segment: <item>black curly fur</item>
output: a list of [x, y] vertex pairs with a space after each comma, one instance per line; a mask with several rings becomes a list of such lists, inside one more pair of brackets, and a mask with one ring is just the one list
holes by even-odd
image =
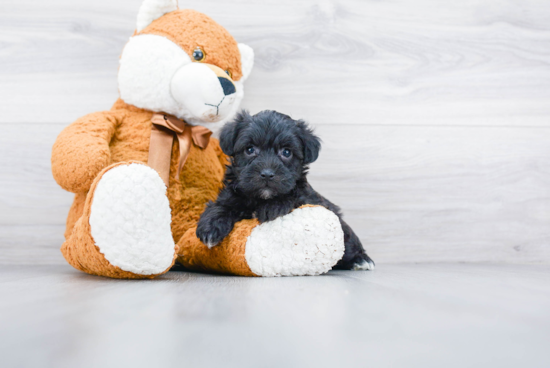
[[340, 208], [316, 192], [309, 184], [307, 180], [308, 165], [317, 159], [321, 145], [320, 140], [303, 120], [296, 121], [287, 116], [274, 111], [264, 111], [252, 116], [245, 112], [240, 113], [232, 123], [226, 125], [221, 132], [220, 141], [221, 148], [231, 158], [231, 165], [228, 166], [224, 180], [224, 186], [215, 202], [209, 202], [199, 221], [196, 233], [199, 239], [210, 247], [216, 245], [231, 232], [235, 223], [243, 219], [257, 218], [261, 223], [272, 220], [289, 213], [294, 209], [306, 204], [321, 205], [335, 213], [339, 217], [344, 233], [345, 253], [334, 269], [351, 269], [366, 262], [374, 266], [373, 262], [367, 255], [359, 239], [350, 227], [343, 220]]

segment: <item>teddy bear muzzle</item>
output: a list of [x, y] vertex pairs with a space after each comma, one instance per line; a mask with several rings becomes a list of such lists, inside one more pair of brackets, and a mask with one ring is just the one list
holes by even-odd
[[228, 116], [236, 99], [237, 91], [237, 87], [229, 75], [219, 67], [210, 64], [194, 62], [183, 66], [176, 71], [171, 81], [171, 93], [174, 99], [183, 107], [196, 118], [206, 122], [218, 122]]

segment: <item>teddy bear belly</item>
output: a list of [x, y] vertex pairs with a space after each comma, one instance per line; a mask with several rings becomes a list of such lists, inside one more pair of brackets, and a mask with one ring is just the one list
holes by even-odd
[[215, 154], [212, 160], [207, 160], [210, 155], [205, 151], [201, 157], [192, 157], [191, 154], [181, 173], [179, 181], [171, 179], [167, 193], [172, 211], [172, 230], [175, 241], [179, 240], [184, 233], [190, 228], [195, 226], [204, 210], [207, 203], [216, 199], [220, 189], [221, 189], [224, 170]]

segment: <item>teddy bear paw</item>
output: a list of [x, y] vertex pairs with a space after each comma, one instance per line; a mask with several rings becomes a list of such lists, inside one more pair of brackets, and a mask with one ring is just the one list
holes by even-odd
[[161, 273], [171, 266], [175, 252], [175, 246], [171, 231], [171, 212], [166, 192], [166, 187], [156, 171], [145, 165], [133, 163], [126, 165], [119, 165], [104, 173], [95, 189], [89, 222], [91, 227], [91, 233], [96, 245], [107, 261], [123, 270], [142, 275], [152, 275]]
[[248, 265], [253, 273], [260, 276], [284, 276], [317, 275], [327, 272], [341, 259], [344, 253], [344, 235], [338, 217], [332, 212], [323, 207], [315, 206], [296, 209], [289, 214], [259, 225], [254, 228], [246, 243], [245, 257]]

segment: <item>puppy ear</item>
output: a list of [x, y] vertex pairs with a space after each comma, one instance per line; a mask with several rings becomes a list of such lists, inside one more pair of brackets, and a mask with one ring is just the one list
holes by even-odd
[[308, 127], [307, 123], [301, 120], [300, 120], [295, 123], [300, 132], [299, 138], [301, 139], [303, 145], [304, 155], [303, 164], [306, 165], [316, 161], [318, 157], [321, 146], [321, 140], [314, 134], [312, 129]]
[[226, 155], [231, 156], [235, 155], [234, 147], [240, 132], [244, 127], [248, 125], [248, 121], [251, 119], [250, 114], [244, 110], [237, 114], [235, 118], [232, 122], [225, 125], [222, 129], [220, 136], [220, 146], [222, 150]]

